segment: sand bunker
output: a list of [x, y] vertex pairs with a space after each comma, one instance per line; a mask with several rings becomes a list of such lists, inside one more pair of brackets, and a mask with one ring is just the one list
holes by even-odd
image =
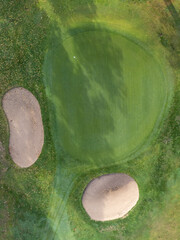
[[134, 179], [129, 176], [125, 174], [119, 173], [104, 175], [91, 181], [87, 186], [83, 194], [82, 203], [86, 211], [91, 219], [98, 221], [106, 221], [124, 217], [135, 205], [139, 198], [139, 191], [138, 186]]
[[41, 152], [44, 141], [44, 133], [42, 120], [40, 108], [39, 104], [36, 98], [27, 90], [23, 88], [19, 87], [20, 88], [15, 88], [10, 90], [4, 95], [3, 100], [3, 108], [7, 117], [9, 124], [10, 129], [10, 133], [9, 148], [10, 154], [14, 162], [19, 166], [23, 168], [31, 166], [38, 158]]

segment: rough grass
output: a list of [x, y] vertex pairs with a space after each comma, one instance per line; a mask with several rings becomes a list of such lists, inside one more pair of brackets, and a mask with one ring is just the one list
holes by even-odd
[[12, 161], [9, 156], [8, 147], [9, 130], [6, 118], [1, 106], [0, 107], [0, 140], [4, 149], [5, 153], [1, 154], [0, 165], [0, 182], [1, 186], [0, 191], [1, 200], [0, 209], [0, 222], [3, 222], [0, 234], [0, 239], [38, 239], [41, 228], [39, 226], [44, 224], [44, 221], [40, 222], [40, 220], [45, 219], [47, 210], [47, 205], [51, 190], [53, 178], [53, 174], [55, 167], [55, 155], [49, 127], [49, 121], [48, 110], [42, 77], [42, 66], [45, 48], [47, 30], [48, 18], [37, 6], [36, 1], [20, 1], [2, 0], [0, 4], [0, 10], [1, 14], [0, 21], [0, 41], [1, 45], [0, 50], [0, 102], [2, 99], [3, 94], [11, 88], [21, 86], [31, 91], [36, 97], [40, 103], [45, 131], [45, 144], [41, 155], [36, 164], [27, 169], [19, 169]]
[[[173, 239], [180, 239], [180, 234], [176, 226], [180, 225], [180, 215], [178, 210], [180, 180], [179, 179], [179, 163], [180, 151], [179, 147], [180, 123], [180, 90], [178, 82], [179, 60], [179, 47], [177, 19], [172, 8], [168, 9], [164, 1], [110, 1], [106, 0], [90, 1], [81, 0], [41, 1], [22, 1], [2, 0], [0, 4], [0, 45], [0, 99], [9, 88], [20, 86], [27, 88], [36, 96], [41, 106], [45, 131], [45, 144], [41, 155], [35, 165], [28, 169], [18, 169], [11, 160], [8, 151], [8, 125], [1, 107], [0, 110], [0, 140], [5, 150], [5, 161], [1, 156], [0, 175], [0, 223], [1, 227], [0, 239], [31, 240], [31, 239], [64, 240], [68, 239], [87, 240], [122, 239], [126, 240], [135, 239]], [[94, 17], [98, 20], [100, 15], [102, 20], [117, 23], [115, 19], [121, 19], [122, 30], [133, 31], [140, 40], [146, 42], [149, 47], [156, 50], [157, 55], [163, 55], [170, 62], [174, 75], [176, 85], [174, 99], [168, 116], [159, 130], [159, 136], [146, 151], [137, 158], [120, 165], [115, 165], [110, 168], [105, 167], [88, 172], [80, 171], [73, 171], [67, 168], [61, 168], [56, 162], [49, 122], [49, 112], [43, 82], [42, 70], [45, 52], [47, 47], [46, 40], [48, 33], [48, 26], [57, 25], [64, 29], [68, 23], [72, 25], [78, 20], [91, 21]], [[81, 204], [81, 198], [84, 188], [92, 178], [110, 172], [124, 172], [136, 179], [140, 188], [140, 199], [137, 206], [126, 219], [103, 223], [90, 221]], [[73, 159], [61, 150], [58, 156], [61, 160], [61, 166], [67, 166], [70, 161], [76, 163], [77, 159]], [[53, 193], [51, 194], [55, 173], [56, 165], [57, 169]], [[179, 1], [173, 1], [178, 13]]]

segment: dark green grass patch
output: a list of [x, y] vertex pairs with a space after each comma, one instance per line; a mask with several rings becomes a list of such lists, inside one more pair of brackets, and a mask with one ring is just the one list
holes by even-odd
[[27, 169], [21, 169], [16, 166], [10, 158], [8, 150], [9, 127], [0, 103], [0, 140], [5, 152], [1, 158], [0, 173], [0, 195], [3, 201], [0, 205], [2, 206], [2, 212], [0, 209], [0, 222], [5, 222], [0, 235], [0, 239], [14, 239], [19, 240], [38, 239], [44, 222], [39, 222], [46, 217], [47, 208], [52, 185], [55, 166], [55, 155], [49, 125], [49, 120], [47, 102], [42, 77], [42, 66], [46, 42], [48, 20], [46, 14], [40, 11], [35, 1], [20, 1], [2, 0], [0, 4], [0, 95], [0, 102], [5, 92], [11, 88], [21, 86], [31, 91], [36, 97], [40, 103], [42, 114], [45, 133], [45, 142], [42, 153], [36, 164]]

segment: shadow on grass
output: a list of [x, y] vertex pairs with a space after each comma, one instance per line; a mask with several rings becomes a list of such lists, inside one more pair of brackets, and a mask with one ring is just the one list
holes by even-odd
[[[126, 96], [126, 87], [123, 81], [123, 71], [121, 65], [123, 58], [122, 53], [120, 49], [113, 48], [112, 40], [110, 36], [103, 31], [89, 35], [84, 32], [70, 38], [71, 42], [64, 45], [63, 40], [62, 31], [55, 19], [51, 24], [52, 33], [50, 41], [50, 50], [47, 55], [50, 60], [48, 63], [45, 82], [47, 90], [50, 94], [49, 100], [51, 108], [52, 129], [56, 148], [58, 163], [49, 215], [42, 239], [54, 240], [57, 239], [74, 239], [73, 232], [69, 225], [68, 218], [64, 219], [66, 210], [66, 204], [75, 179], [89, 165], [96, 168], [103, 163], [103, 157], [110, 160], [113, 159], [114, 150], [107, 140], [107, 135], [115, 131], [115, 126], [114, 119], [111, 114], [112, 107], [120, 109], [123, 115], [127, 114], [126, 104], [124, 104]], [[60, 13], [64, 7], [64, 12], [68, 11], [73, 13], [73, 1], [49, 1], [53, 7], [54, 11], [59, 17], [62, 24], [67, 20]], [[96, 15], [96, 7], [93, 1], [87, 1], [85, 15]], [[74, 35], [73, 31], [69, 30], [69, 35]], [[95, 158], [99, 153], [99, 159]], [[65, 152], [73, 153], [68, 155]], [[72, 45], [75, 49], [70, 49]], [[104, 151], [106, 151], [106, 156], [104, 156]], [[75, 56], [71, 54], [75, 52]], [[81, 156], [78, 155], [81, 151]], [[110, 81], [113, 79], [117, 81]]]
[[180, 18], [179, 14], [173, 4], [171, 0], [164, 0], [165, 3], [168, 9], [174, 20], [178, 33], [179, 35], [180, 33]]
[[[93, 38], [84, 32], [75, 37], [68, 40], [66, 45], [63, 44], [63, 38], [61, 29], [54, 20], [52, 28], [52, 34], [50, 50], [47, 57], [51, 59], [48, 63], [48, 70], [46, 78], [46, 85], [47, 89], [51, 94], [52, 99], [49, 99], [51, 108], [52, 129], [56, 148], [58, 163], [51, 203], [49, 217], [46, 228], [44, 230], [44, 235], [43, 239], [52, 240], [79, 239], [77, 235], [73, 235], [74, 229], [71, 229], [71, 224], [69, 221], [66, 210], [70, 203], [70, 209], [75, 209], [75, 211], [79, 211], [77, 202], [73, 198], [71, 204], [68, 199], [74, 183], [83, 170], [86, 172], [88, 166], [99, 167], [103, 161], [103, 148], [107, 153], [105, 158], [113, 161], [114, 150], [107, 140], [107, 136], [116, 129], [114, 119], [111, 114], [111, 107], [116, 104], [117, 96], [120, 101], [117, 107], [121, 109], [122, 114], [126, 115], [127, 111], [126, 107], [123, 103], [126, 97], [126, 87], [123, 81], [123, 71], [121, 65], [123, 58], [121, 50], [113, 49], [112, 39], [102, 31], [98, 36], [94, 30]], [[60, 5], [57, 1], [52, 2], [54, 10], [58, 15], [63, 25], [65, 17], [58, 14], [62, 7], [69, 9], [70, 3]], [[90, 6], [86, 6], [86, 11], [95, 16], [96, 12], [95, 5], [92, 0]], [[64, 154], [66, 152], [71, 152], [73, 148], [73, 155]], [[118, 77], [118, 81], [111, 82], [110, 80]], [[97, 64], [97, 59], [94, 61], [97, 56], [99, 56], [99, 64]], [[79, 151], [82, 152], [81, 157], [77, 156]], [[74, 33], [70, 30], [69, 34], [73, 36]], [[95, 158], [99, 152], [99, 159]], [[89, 229], [94, 227], [89, 224]], [[95, 55], [97, 50], [100, 54]], [[103, 38], [103, 45], [100, 43]], [[98, 70], [103, 68], [103, 72]], [[155, 170], [159, 170], [159, 165]], [[78, 171], [80, 167], [81, 171]]]
[[[108, 135], [115, 131], [115, 126], [114, 119], [111, 113], [115, 109], [121, 109], [122, 114], [126, 114], [126, 105], [124, 104], [126, 96], [126, 88], [123, 79], [121, 64], [123, 60], [122, 53], [112, 48], [112, 40], [103, 32], [100, 34], [95, 32], [92, 37], [83, 33], [82, 37], [73, 38], [73, 42], [69, 43], [75, 48], [76, 57], [72, 55], [71, 50], [67, 52], [70, 49], [66, 49], [61, 44], [53, 50], [52, 65], [52, 83], [53, 102], [56, 112], [56, 126], [55, 135], [59, 142], [59, 146], [62, 146], [65, 151], [71, 153], [72, 157], [78, 159], [75, 164], [75, 167], [89, 163], [95, 165], [100, 162], [104, 158], [112, 158], [114, 149], [108, 141]], [[56, 42], [62, 36], [58, 35]], [[101, 45], [102, 38], [105, 44]], [[110, 81], [115, 78], [118, 81]], [[106, 157], [103, 155], [106, 151]], [[105, 59], [108, 55], [109, 59]], [[98, 55], [95, 54], [98, 50]], [[92, 46], [94, 44], [94, 50]]]
[[[167, 8], [173, 19], [174, 25], [175, 33], [171, 34], [170, 31], [168, 34], [164, 34], [164, 35], [161, 33], [160, 37], [162, 45], [165, 47], [169, 48], [170, 52], [170, 56], [169, 61], [172, 67], [178, 69], [180, 66], [180, 16], [173, 4], [171, 0], [164, 0], [165, 5], [166, 3]], [[165, 18], [161, 20], [163, 21], [165, 26], [167, 19]]]

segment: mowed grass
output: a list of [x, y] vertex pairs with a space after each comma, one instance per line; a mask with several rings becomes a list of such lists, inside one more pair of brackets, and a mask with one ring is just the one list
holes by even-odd
[[[169, 65], [165, 63], [160, 45], [154, 46], [154, 43], [146, 42], [150, 49], [146, 48], [146, 43], [142, 44], [135, 36], [140, 36], [145, 39], [140, 33], [136, 35], [136, 31], [122, 22], [117, 17], [115, 22], [111, 23], [106, 15], [108, 26], [101, 20], [99, 15], [94, 16], [96, 7], [82, 8], [87, 14], [88, 10], [90, 15], [88, 20], [77, 14], [77, 18], [81, 26], [77, 25], [73, 12], [71, 24], [63, 23], [70, 20], [61, 14], [61, 8], [56, 8], [53, 12], [53, 7], [59, 4], [55, 1], [49, 1], [45, 10], [52, 21], [52, 34], [44, 65], [44, 79], [49, 102], [52, 131], [56, 147], [58, 164], [49, 212], [47, 227], [44, 232], [43, 238], [53, 240], [66, 239], [91, 240], [112, 239], [151, 239], [152, 233], [153, 221], [159, 221], [161, 214], [165, 214], [167, 203], [169, 199], [171, 185], [167, 186], [169, 177], [175, 178], [174, 173], [178, 165], [177, 156], [170, 145], [172, 135], [168, 131], [167, 125], [163, 125], [172, 95], [173, 80], [169, 69]], [[91, 221], [82, 206], [81, 200], [83, 192], [88, 183], [94, 178], [105, 173], [122, 172], [134, 178], [139, 185], [140, 197], [138, 204], [129, 214], [128, 218], [104, 223]], [[179, 198], [176, 188], [173, 193]], [[167, 237], [168, 240], [173, 230], [171, 229]], [[161, 130], [161, 135], [157, 140], [156, 138]], [[178, 231], [175, 231], [174, 236], [178, 236]], [[170, 128], [171, 123], [166, 119]], [[177, 109], [173, 114], [178, 114]], [[126, 25], [128, 32], [125, 33]], [[153, 238], [158, 239], [154, 234]], [[176, 207], [172, 204], [172, 209]], [[168, 218], [165, 221], [167, 225]]]
[[[97, 27], [92, 25], [76, 29], [69, 29], [70, 36], [65, 39], [61, 42], [59, 36], [56, 37], [53, 47], [49, 49], [46, 58], [44, 71], [47, 91], [50, 95], [54, 118], [53, 128], [57, 144], [57, 148], [61, 146], [64, 152], [77, 159], [75, 167], [84, 168], [87, 164], [88, 168], [105, 167], [120, 162], [129, 155], [135, 152], [137, 154], [138, 150], [142, 150], [142, 146], [151, 138], [153, 134], [157, 135], [157, 129], [164, 115], [171, 90], [170, 79], [166, 76], [163, 68], [147, 50], [120, 33], [105, 29], [104, 30], [99, 23]], [[72, 162], [68, 162], [68, 163], [69, 168]]]
[[[179, 44], [177, 28], [178, 18], [169, 1], [153, 1], [63, 0], [53, 0], [25, 1], [19, 2], [8, 0], [3, 0], [0, 23], [3, 31], [0, 36], [3, 41], [1, 57], [0, 98], [11, 87], [22, 86], [30, 90], [37, 98], [40, 103], [45, 131], [45, 145], [42, 153], [35, 165], [28, 169], [19, 169], [12, 162], [8, 153], [8, 125], [1, 107], [0, 112], [1, 116], [0, 125], [1, 141], [6, 150], [0, 156], [6, 156], [1, 160], [0, 173], [1, 188], [0, 199], [0, 222], [1, 228], [0, 239], [27, 240], [35, 239], [60, 240], [90, 240], [119, 239], [123, 240], [140, 239], [179, 239], [180, 214], [178, 210], [180, 179], [179, 149], [180, 121], [180, 91], [178, 82], [179, 58], [178, 54]], [[140, 191], [140, 198], [138, 203], [127, 218], [104, 223], [91, 221], [82, 206], [81, 199], [84, 189], [92, 178], [111, 172], [123, 172], [131, 176], [137, 181]], [[146, 92], [148, 100], [141, 105], [143, 112], [135, 105], [134, 100], [140, 103], [145, 96], [138, 94], [129, 99], [130, 94], [140, 91]], [[122, 156], [118, 144], [124, 138], [124, 143], [131, 142], [130, 152], [124, 145]], [[165, 78], [175, 82], [174, 97], [171, 103], [171, 84]], [[137, 130], [130, 119], [121, 113], [124, 111], [134, 118]], [[137, 137], [137, 143], [126, 126], [129, 124]], [[133, 73], [138, 69], [139, 79], [134, 76], [130, 76], [129, 67]], [[124, 127], [129, 134], [127, 138], [118, 122], [122, 122]], [[91, 139], [98, 138], [101, 133], [103, 137], [95, 144]], [[170, 105], [168, 115], [161, 117], [159, 111], [164, 114]], [[134, 54], [131, 48], [135, 49], [144, 61]], [[106, 67], [103, 72], [99, 70], [101, 66], [100, 62]], [[99, 147], [101, 142], [101, 150], [92, 152], [91, 150]], [[134, 77], [137, 84], [132, 89], [132, 84]], [[123, 87], [126, 91], [119, 89], [119, 82]], [[177, 12], [179, 4], [176, 0], [175, 5]], [[151, 107], [146, 111], [144, 103]], [[144, 120], [147, 124], [148, 130], [143, 125]], [[128, 88], [125, 84], [125, 80], [129, 81]], [[161, 84], [162, 80], [170, 85]], [[49, 36], [49, 45], [45, 43]], [[50, 79], [56, 79], [55, 85]], [[54, 152], [54, 143], [56, 147], [56, 156]], [[123, 103], [126, 98], [128, 105]], [[138, 115], [131, 106], [136, 108]], [[84, 26], [77, 27], [82, 22]], [[103, 37], [104, 42], [98, 42]], [[105, 63], [104, 57], [109, 57]], [[174, 79], [170, 76], [172, 70]], [[146, 81], [141, 81], [143, 75]], [[112, 86], [107, 79], [111, 79]], [[83, 125], [80, 126], [79, 117]], [[97, 125], [94, 120], [97, 116]], [[153, 89], [152, 95], [149, 88]], [[119, 29], [118, 33], [113, 29]], [[84, 60], [78, 62], [79, 58]], [[133, 61], [135, 57], [137, 64]], [[132, 66], [126, 63], [131, 62]], [[154, 98], [150, 100], [154, 93]]]

